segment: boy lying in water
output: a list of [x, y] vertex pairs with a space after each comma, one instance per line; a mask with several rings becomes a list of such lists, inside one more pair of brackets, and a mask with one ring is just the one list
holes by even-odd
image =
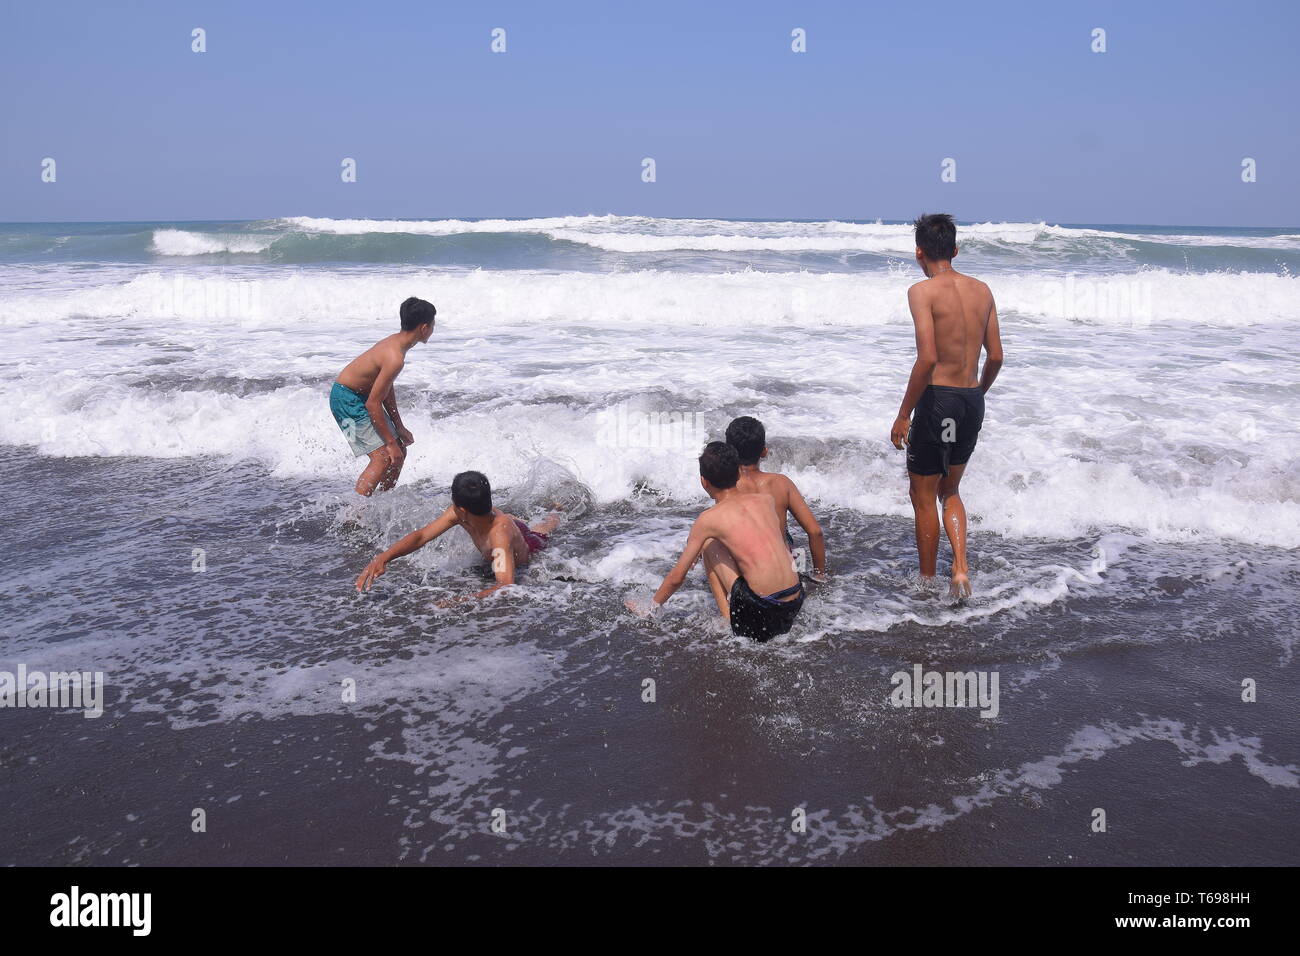
[[[458, 525], [465, 530], [482, 556], [492, 564], [496, 584], [471, 596], [476, 599], [486, 597], [501, 588], [513, 584], [516, 568], [527, 565], [531, 555], [545, 548], [549, 542], [549, 536], [559, 524], [561, 516], [555, 512], [532, 528], [520, 519], [493, 508], [490, 484], [487, 477], [475, 470], [456, 474], [451, 487], [452, 504], [433, 522], [407, 535], [372, 560], [356, 579], [357, 591], [369, 590], [375, 579], [385, 573], [388, 562], [417, 550]], [[438, 603], [440, 607], [472, 598], [464, 597]]]
[[721, 614], [735, 634], [763, 641], [789, 631], [805, 599], [802, 583], [794, 568], [783, 535], [783, 523], [778, 520], [775, 499], [767, 493], [747, 493], [737, 488], [740, 468], [736, 450], [725, 442], [709, 442], [699, 460], [702, 487], [716, 503], [696, 519], [679, 560], [658, 589], [648, 609], [630, 600], [625, 605], [640, 616], [654, 616], [683, 583], [690, 568], [703, 551], [707, 578]]

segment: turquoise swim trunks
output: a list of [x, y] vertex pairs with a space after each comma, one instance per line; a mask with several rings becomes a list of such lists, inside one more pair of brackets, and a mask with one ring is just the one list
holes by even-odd
[[[384, 441], [375, 428], [368, 413], [363, 396], [336, 381], [330, 392], [330, 409], [338, 425], [347, 439], [355, 457], [367, 455], [384, 446]], [[397, 429], [385, 408], [384, 415], [389, 428], [396, 435]]]

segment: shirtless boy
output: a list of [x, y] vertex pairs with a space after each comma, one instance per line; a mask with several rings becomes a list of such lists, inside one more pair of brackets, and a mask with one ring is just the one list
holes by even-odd
[[[951, 263], [957, 252], [955, 223], [948, 214], [929, 214], [915, 220], [916, 259], [927, 279], [908, 288], [908, 300], [915, 327], [917, 355], [890, 437], [896, 449], [905, 445], [921, 577], [931, 579], [936, 574], [940, 505], [944, 526], [953, 552], [950, 593], [960, 598], [971, 593], [966, 551], [967, 515], [959, 493], [959, 483], [977, 442], [985, 411], [985, 396], [1004, 362], [994, 298], [986, 284], [954, 270]], [[982, 373], [978, 367], [981, 348], [986, 352]]]
[[[532, 528], [521, 520], [493, 507], [491, 488], [487, 477], [475, 470], [456, 474], [451, 487], [452, 505], [430, 524], [407, 535], [372, 560], [356, 579], [357, 591], [369, 590], [376, 578], [384, 574], [390, 561], [415, 551], [457, 526], [465, 530], [481, 555], [491, 563], [496, 582], [493, 586], [474, 594], [473, 599], [484, 598], [501, 588], [515, 583], [515, 570], [528, 564], [531, 556], [547, 546], [549, 536], [559, 524], [561, 515], [554, 513]], [[469, 598], [463, 597], [439, 603], [443, 607]]]
[[632, 601], [625, 602], [628, 609], [642, 616], [656, 616], [662, 606], [682, 585], [690, 568], [703, 551], [707, 578], [721, 614], [735, 634], [763, 641], [789, 631], [805, 599], [802, 583], [793, 568], [776, 511], [776, 503], [769, 493], [747, 493], [737, 488], [740, 468], [736, 450], [724, 442], [709, 442], [699, 460], [702, 487], [716, 503], [695, 520], [680, 558], [664, 579], [648, 609]]
[[415, 440], [402, 423], [393, 385], [404, 364], [406, 353], [414, 346], [428, 341], [434, 327], [436, 310], [432, 304], [412, 296], [402, 303], [400, 310], [400, 331], [385, 338], [352, 361], [340, 373], [330, 392], [330, 410], [356, 456], [368, 455], [369, 462], [354, 486], [358, 494], [369, 497], [375, 490], [390, 490], [398, 479], [405, 457], [405, 447]]
[[826, 570], [825, 547], [823, 532], [794, 482], [783, 474], [761, 471], [761, 460], [769, 455], [765, 437], [765, 428], [759, 420], [749, 416], [735, 418], [728, 426], [725, 435], [727, 443], [737, 451], [739, 463], [738, 490], [747, 493], [764, 493], [772, 496], [787, 547], [793, 552], [794, 544], [787, 528], [787, 514], [793, 517], [806, 533], [813, 561], [813, 575], [815, 579], [823, 578]]

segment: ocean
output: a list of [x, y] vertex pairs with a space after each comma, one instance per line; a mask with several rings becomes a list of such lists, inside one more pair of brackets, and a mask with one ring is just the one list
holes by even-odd
[[[0, 709], [0, 864], [815, 864], [1244, 865], [1300, 863], [1300, 739], [1296, 726], [1300, 519], [1300, 230], [988, 222], [959, 226], [957, 267], [991, 284], [1007, 353], [962, 490], [969, 513], [973, 598], [956, 603], [918, 586], [903, 456], [887, 440], [914, 355], [905, 289], [919, 279], [909, 225], [889, 222], [786, 222], [581, 216], [540, 219], [379, 221], [298, 217], [245, 223], [0, 224], [0, 420], [3, 552], [0, 670], [103, 672], [103, 716], [58, 707]], [[694, 456], [742, 413], [766, 423], [773, 468], [793, 477], [826, 530], [831, 580], [814, 588], [792, 633], [763, 646], [723, 632], [698, 570], [654, 623], [631, 618], [622, 602], [656, 587], [705, 504]], [[326, 406], [330, 382], [353, 356], [396, 328], [398, 303], [415, 294], [439, 307], [432, 340], [411, 351], [396, 390], [414, 442], [398, 489], [361, 501], [351, 490], [359, 470]], [[444, 509], [454, 473], [485, 471], [503, 508], [531, 520], [559, 499], [572, 516], [516, 587], [482, 603], [439, 609], [434, 602], [484, 587], [485, 576], [459, 531], [392, 565], [369, 595], [352, 586], [369, 557]], [[997, 675], [998, 708], [894, 706], [896, 675], [925, 671]]]

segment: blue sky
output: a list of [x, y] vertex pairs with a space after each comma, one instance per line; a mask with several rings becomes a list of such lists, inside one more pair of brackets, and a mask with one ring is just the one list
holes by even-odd
[[[687, 217], [906, 219], [939, 208], [966, 220], [1285, 226], [1300, 225], [1300, 124], [1295, 123], [1300, 4], [1289, 2], [816, 3], [719, 2], [585, 3], [227, 2], [19, 3], [0, 3], [0, 221], [245, 219], [295, 215], [342, 217], [478, 217], [616, 213]], [[358, 160], [358, 182], [340, 181], [342, 158]], [[492, 28], [506, 29], [507, 53], [489, 51]], [[207, 53], [190, 52], [193, 27], [207, 30]], [[1258, 182], [1241, 182], [1242, 158], [1257, 160]], [[1089, 50], [1094, 27], [1107, 30], [1107, 53]], [[792, 53], [790, 31], [806, 29], [808, 52]], [[939, 181], [944, 157], [957, 160], [957, 182]], [[44, 157], [57, 160], [57, 183], [39, 179]], [[641, 182], [642, 158], [656, 159], [657, 182]]]

